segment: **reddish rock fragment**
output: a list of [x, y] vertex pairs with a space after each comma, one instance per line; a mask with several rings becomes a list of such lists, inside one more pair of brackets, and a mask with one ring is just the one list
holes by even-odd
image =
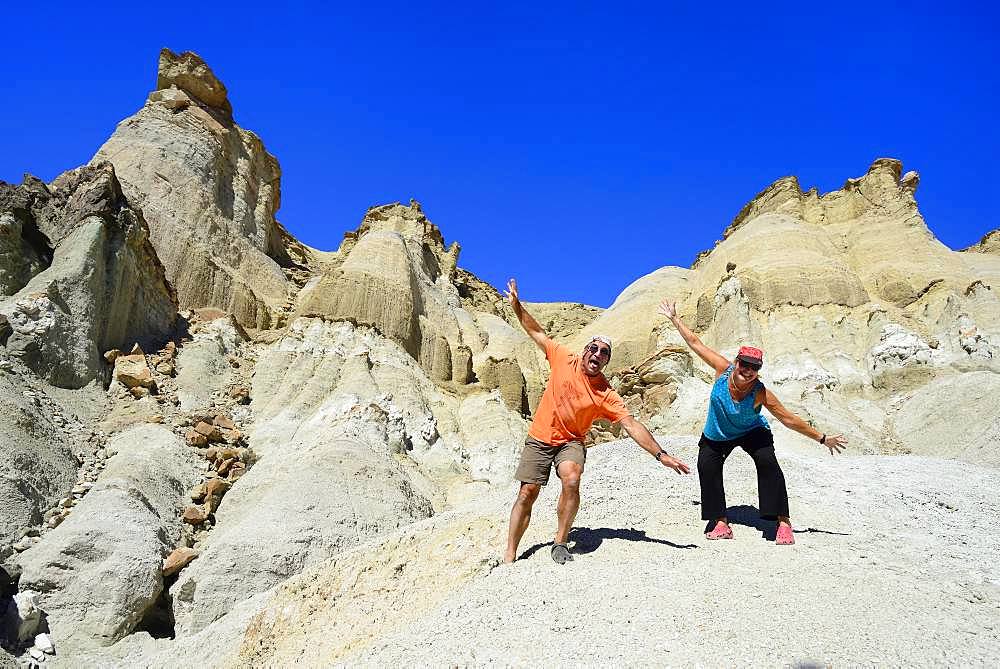
[[210, 480], [204, 484], [207, 497], [222, 497], [231, 487], [229, 483], [222, 479], [217, 478]]
[[207, 513], [201, 508], [197, 506], [188, 506], [184, 511], [182, 515], [182, 520], [187, 523], [193, 525], [199, 525], [203, 523], [207, 520]]
[[222, 461], [217, 467], [217, 471], [220, 476], [226, 476], [233, 463], [235, 462], [235, 458], [230, 458]]
[[177, 573], [181, 570], [197, 557], [198, 553], [195, 549], [186, 547], [179, 547], [172, 552], [166, 559], [163, 566], [162, 573], [164, 577], [168, 577]]
[[207, 437], [203, 434], [194, 430], [189, 430], [186, 434], [185, 438], [188, 445], [196, 447], [204, 447], [208, 442]]
[[216, 426], [229, 430], [236, 430], [237, 428], [236, 424], [227, 416], [220, 414], [214, 417], [212, 422]]
[[195, 430], [206, 437], [210, 441], [215, 442], [219, 442], [223, 440], [221, 431], [215, 426], [203, 421], [199, 421], [194, 428]]

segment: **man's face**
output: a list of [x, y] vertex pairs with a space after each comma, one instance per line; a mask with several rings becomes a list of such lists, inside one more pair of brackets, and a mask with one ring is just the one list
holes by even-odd
[[736, 384], [745, 385], [757, 378], [760, 367], [761, 366], [738, 359], [736, 359], [736, 366], [734, 371]]
[[611, 349], [606, 343], [596, 340], [594, 340], [584, 347], [582, 357], [583, 371], [590, 376], [595, 376], [599, 375], [610, 360], [611, 353]]

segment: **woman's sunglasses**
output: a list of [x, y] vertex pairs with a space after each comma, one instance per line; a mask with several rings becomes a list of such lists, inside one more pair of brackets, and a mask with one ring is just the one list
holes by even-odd
[[742, 367], [755, 371], [759, 371], [763, 365], [759, 364], [751, 363], [741, 360], [737, 360], [738, 364]]
[[601, 347], [593, 343], [587, 346], [587, 350], [591, 353], [599, 356], [609, 360], [611, 356], [611, 349], [602, 347]]

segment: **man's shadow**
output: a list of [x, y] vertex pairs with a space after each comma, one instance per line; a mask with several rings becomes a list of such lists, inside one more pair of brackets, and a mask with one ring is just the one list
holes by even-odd
[[[587, 554], [596, 551], [605, 539], [618, 539], [630, 541], [656, 543], [680, 549], [687, 549], [698, 548], [695, 544], [682, 545], [666, 540], [647, 536], [645, 531], [632, 528], [596, 528], [574, 527], [569, 534], [570, 552], [574, 554]], [[542, 548], [553, 545], [551, 541], [534, 545], [525, 550], [518, 559], [526, 559]]]
[[[754, 528], [762, 533], [762, 537], [769, 541], [775, 541], [777, 529], [777, 520], [762, 518], [759, 511], [756, 507], [748, 505], [740, 505], [727, 508], [726, 516], [730, 525], [740, 525]], [[849, 536], [850, 533], [836, 532], [809, 527], [804, 529], [793, 529], [793, 533], [818, 533], [842, 536]], [[714, 526], [714, 521], [708, 521], [705, 532], [711, 531]]]

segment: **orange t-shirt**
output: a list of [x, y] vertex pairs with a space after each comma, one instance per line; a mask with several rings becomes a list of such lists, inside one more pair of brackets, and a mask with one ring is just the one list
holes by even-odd
[[586, 375], [582, 369], [581, 356], [573, 353], [567, 348], [548, 339], [545, 345], [545, 354], [550, 366], [551, 374], [528, 432], [530, 436], [553, 447], [572, 441], [581, 441], [596, 419], [603, 418], [616, 422], [629, 415], [622, 398], [611, 388], [603, 374], [593, 377]]

